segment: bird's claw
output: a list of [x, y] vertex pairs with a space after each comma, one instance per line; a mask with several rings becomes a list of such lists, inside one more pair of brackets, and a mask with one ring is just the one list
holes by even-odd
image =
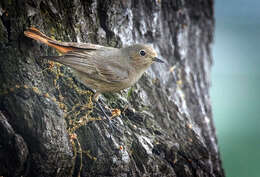
[[[102, 104], [101, 106], [99, 102], [97, 102], [98, 107], [99, 107], [104, 115], [108, 121], [110, 129], [111, 129], [112, 133], [114, 132], [114, 128], [116, 128], [115, 124], [113, 122], [115, 121], [111, 120], [111, 119], [105, 112], [103, 106], [102, 108]], [[112, 115], [111, 111], [109, 109], [110, 114]]]

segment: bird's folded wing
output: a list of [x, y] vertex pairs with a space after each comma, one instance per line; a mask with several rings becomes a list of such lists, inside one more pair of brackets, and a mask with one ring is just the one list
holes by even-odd
[[96, 50], [101, 48], [105, 46], [103, 46], [99, 45], [90, 43], [85, 43], [69, 42], [62, 42], [54, 40], [52, 40], [48, 42], [50, 42], [50, 43], [58, 45], [67, 47], [71, 47], [79, 50], [81, 49], [88, 50]]
[[72, 68], [85, 74], [90, 78], [110, 83], [120, 82], [127, 79], [129, 74], [127, 70], [121, 67], [119, 63], [112, 60], [101, 58], [100, 58], [96, 52], [92, 51], [71, 51], [62, 56], [49, 56], [41, 57], [51, 60], [53, 60], [71, 67]]

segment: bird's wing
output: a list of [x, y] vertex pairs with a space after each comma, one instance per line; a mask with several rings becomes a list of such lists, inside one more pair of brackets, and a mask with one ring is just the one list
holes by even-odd
[[118, 62], [119, 61], [112, 58], [117, 56], [104, 55], [104, 51], [101, 55], [102, 52], [99, 52], [99, 50], [91, 51], [87, 50], [83, 51], [81, 50], [79, 51], [72, 51], [67, 53], [62, 56], [51, 56], [41, 57], [51, 60], [53, 60], [71, 67], [72, 68], [85, 74], [90, 78], [97, 80], [99, 80], [110, 83], [120, 82], [128, 78], [129, 74], [128, 70], [127, 69], [123, 67], [122, 63]]
[[87, 50], [96, 50], [101, 48], [105, 46], [103, 46], [99, 45], [90, 43], [85, 43], [69, 42], [62, 42], [54, 40], [52, 40], [48, 42], [50, 42], [50, 43], [58, 45], [65, 47], [70, 47], [75, 49], [76, 50], [82, 50], [80, 49]]

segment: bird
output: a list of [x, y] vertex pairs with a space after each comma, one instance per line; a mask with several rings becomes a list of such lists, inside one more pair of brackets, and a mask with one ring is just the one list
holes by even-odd
[[64, 42], [58, 41], [47, 36], [35, 27], [31, 27], [24, 31], [24, 35], [54, 48], [62, 54], [61, 56], [46, 56], [40, 57], [66, 65], [73, 69], [75, 74], [79, 81], [89, 88], [94, 92], [94, 101], [97, 102], [105, 117], [109, 119], [102, 107], [98, 102], [100, 94], [108, 92], [116, 92], [130, 87], [136, 83], [147, 69], [155, 62], [164, 63], [164, 61], [158, 58], [157, 52], [150, 45], [142, 44], [135, 44], [120, 48], [109, 47], [90, 43]]

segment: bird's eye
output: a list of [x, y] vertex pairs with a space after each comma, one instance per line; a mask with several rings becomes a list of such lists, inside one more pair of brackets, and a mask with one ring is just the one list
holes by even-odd
[[141, 56], [145, 56], [146, 54], [147, 53], [143, 50], [139, 50], [141, 51], [139, 52]]

